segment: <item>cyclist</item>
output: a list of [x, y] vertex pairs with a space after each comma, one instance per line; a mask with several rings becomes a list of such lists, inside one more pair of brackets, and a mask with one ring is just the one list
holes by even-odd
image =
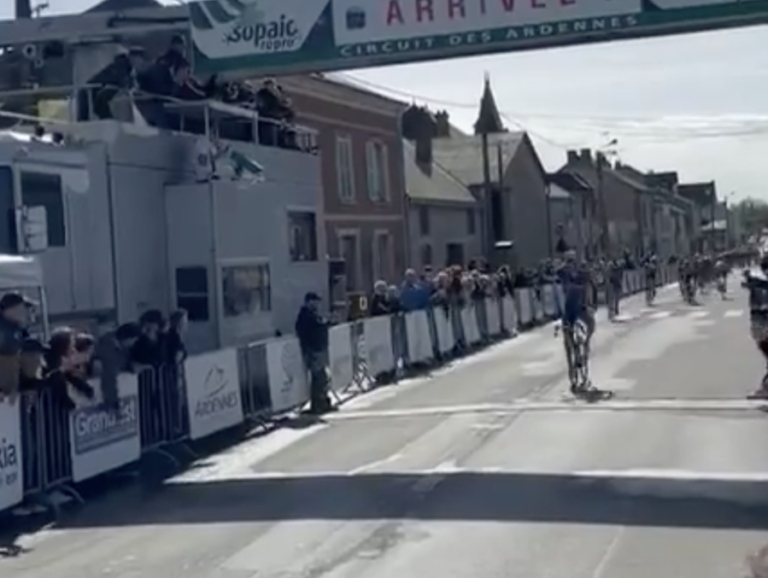
[[608, 264], [608, 281], [607, 285], [608, 295], [607, 301], [609, 318], [613, 321], [619, 314], [625, 268], [622, 262], [616, 259], [612, 259]]
[[564, 295], [564, 304], [561, 322], [569, 376], [572, 393], [578, 393], [589, 387], [589, 384], [577, 384], [578, 367], [575, 362], [574, 355], [574, 328], [577, 322], [583, 322], [587, 331], [585, 347], [585, 359], [580, 361], [586, 363], [589, 357], [590, 341], [595, 329], [594, 306], [594, 281], [586, 266], [579, 267], [576, 262], [575, 253], [571, 251], [566, 254], [566, 262], [560, 274]]
[[714, 267], [715, 269], [716, 286], [722, 300], [726, 300], [727, 286], [727, 277], [730, 271], [730, 267], [723, 258], [717, 260]]
[[655, 254], [650, 254], [645, 260], [644, 264], [645, 284], [646, 304], [651, 305], [656, 294], [656, 288], [658, 264]]
[[[751, 335], [757, 347], [762, 354], [768, 367], [768, 256], [761, 256], [759, 274], [753, 275], [749, 270], [745, 271], [745, 279], [742, 284], [749, 292], [750, 324]], [[759, 388], [749, 397], [768, 399], [768, 371], [766, 371]]]

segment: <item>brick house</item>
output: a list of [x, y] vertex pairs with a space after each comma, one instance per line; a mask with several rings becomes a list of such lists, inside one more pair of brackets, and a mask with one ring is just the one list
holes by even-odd
[[[292, 100], [298, 123], [316, 129], [321, 157], [324, 193], [322, 217], [326, 232], [325, 239], [319, 240], [320, 254], [332, 259], [344, 259], [346, 271], [346, 293], [369, 293], [376, 278], [394, 282], [400, 279], [407, 264], [406, 211], [402, 143], [400, 135], [400, 117], [406, 105], [357, 87], [336, 76], [314, 75], [282, 77], [278, 81]], [[334, 287], [333, 295], [339, 296], [340, 287]]]

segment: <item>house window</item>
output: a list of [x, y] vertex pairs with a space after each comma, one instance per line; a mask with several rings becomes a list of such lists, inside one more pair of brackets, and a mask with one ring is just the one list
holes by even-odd
[[345, 262], [346, 268], [346, 290], [352, 292], [358, 290], [360, 285], [359, 282], [360, 281], [359, 240], [358, 236], [353, 234], [342, 234], [339, 238], [339, 242], [341, 255]]
[[476, 235], [476, 217], [474, 209], [466, 209], [467, 229], [467, 235]]
[[388, 200], [389, 197], [387, 172], [388, 162], [388, 155], [386, 146], [382, 143], [378, 141], [368, 141], [366, 144], [366, 164], [368, 197], [375, 202], [382, 202]]
[[425, 244], [421, 246], [421, 263], [422, 267], [431, 266], [433, 261], [432, 248], [431, 244]]
[[317, 248], [316, 217], [314, 212], [288, 212], [289, 228], [289, 243], [291, 260], [295, 262], [317, 261]]
[[226, 266], [222, 268], [222, 293], [224, 316], [230, 318], [245, 315], [253, 315], [271, 310], [271, 294], [270, 273], [269, 264], [250, 264], [244, 265]]
[[390, 233], [381, 231], [383, 232], [376, 232], [374, 236], [374, 245], [373, 249], [374, 261], [374, 281], [379, 280], [391, 280], [392, 272], [392, 265], [391, 261], [392, 249], [392, 238]]
[[336, 141], [336, 164], [338, 183], [338, 192], [340, 200], [344, 202], [353, 202], [355, 198], [354, 183], [354, 159], [352, 141], [351, 136], [337, 136]]
[[46, 211], [48, 246], [53, 247], [66, 247], [66, 226], [61, 176], [57, 174], [22, 171], [20, 176], [22, 199], [23, 205], [28, 207], [39, 206], [44, 207]]
[[428, 207], [424, 206], [418, 207], [419, 228], [422, 236], [426, 236], [430, 234], [430, 218], [429, 211]]
[[188, 313], [188, 320], [204, 322], [209, 320], [209, 308], [208, 275], [206, 267], [178, 267], [175, 272], [176, 305], [178, 309], [185, 309]]

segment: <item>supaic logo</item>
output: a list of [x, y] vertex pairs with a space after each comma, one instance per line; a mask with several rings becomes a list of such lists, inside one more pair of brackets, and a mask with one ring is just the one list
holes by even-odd
[[233, 391], [228, 391], [230, 384], [229, 378], [225, 369], [217, 364], [213, 364], [206, 374], [203, 384], [203, 398], [198, 401], [195, 407], [195, 416], [203, 418], [225, 411], [235, 408], [239, 402], [239, 398], [236, 386]]
[[[286, 51], [295, 48], [300, 39], [300, 29], [295, 19], [289, 15], [284, 13], [274, 16], [261, 9], [259, 0], [212, 0], [202, 3], [195, 2], [189, 4], [193, 26], [202, 31], [225, 27], [223, 42], [228, 45], [237, 44], [250, 44], [259, 52], [269, 53]], [[267, 0], [274, 3], [280, 0]]]

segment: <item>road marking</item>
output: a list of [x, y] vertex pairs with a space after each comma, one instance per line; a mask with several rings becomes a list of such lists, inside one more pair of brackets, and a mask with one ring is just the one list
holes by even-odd
[[536, 411], [549, 412], [568, 410], [595, 411], [654, 411], [677, 410], [706, 411], [729, 411], [752, 410], [763, 408], [766, 404], [755, 400], [727, 400], [721, 399], [699, 400], [673, 399], [625, 400], [611, 400], [594, 403], [583, 403], [576, 400], [559, 401], [555, 400], [540, 401], [520, 399], [521, 400], [505, 404], [474, 404], [450, 406], [440, 406], [383, 410], [371, 410], [351, 412], [343, 412], [323, 417], [328, 422], [367, 419], [394, 418], [406, 418], [428, 416], [479, 413], [502, 415]]
[[388, 457], [378, 460], [372, 462], [358, 467], [351, 470], [348, 475], [357, 475], [368, 472], [380, 467], [396, 461], [402, 457], [402, 453], [396, 453]]
[[425, 475], [414, 483], [410, 488], [410, 490], [422, 496], [431, 492], [451, 474], [460, 472], [461, 470], [457, 465], [456, 460], [449, 460], [440, 464], [435, 468], [424, 473]]
[[664, 319], [671, 316], [673, 312], [669, 311], [657, 311], [648, 316], [648, 317], [655, 320]]
[[733, 310], [729, 310], [724, 313], [724, 317], [727, 318], [738, 318], [743, 316], [744, 314], [744, 310], [740, 309], [737, 309]]
[[702, 319], [708, 316], [709, 315], [709, 311], [703, 310], [699, 310], [701, 311], [692, 311], [688, 313], [686, 317], [690, 319]]
[[752, 482], [768, 482], [768, 472], [707, 472], [666, 468], [652, 469], [639, 468], [641, 469], [609, 470], [595, 470], [577, 471], [570, 474], [578, 477], [647, 479], [664, 480], [684, 480], [733, 482], [737, 481]]

